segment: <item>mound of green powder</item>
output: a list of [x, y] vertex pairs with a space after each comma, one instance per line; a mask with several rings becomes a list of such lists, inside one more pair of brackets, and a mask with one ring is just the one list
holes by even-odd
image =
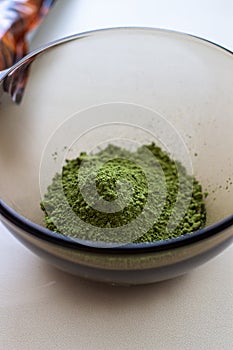
[[[41, 203], [41, 207], [45, 214], [45, 224], [48, 229], [72, 237], [97, 242], [127, 242], [131, 243], [148, 242], [168, 239], [187, 234], [204, 227], [206, 220], [206, 213], [202, 188], [199, 182], [192, 176], [188, 175], [185, 168], [178, 162], [173, 161], [165, 151], [153, 144], [141, 146], [133, 152], [111, 145], [95, 154], [89, 155], [84, 152], [74, 160], [67, 160], [61, 174], [55, 175]], [[119, 230], [113, 233], [114, 227]], [[176, 211], [182, 214], [180, 218]], [[176, 223], [176, 217], [180, 220]]]

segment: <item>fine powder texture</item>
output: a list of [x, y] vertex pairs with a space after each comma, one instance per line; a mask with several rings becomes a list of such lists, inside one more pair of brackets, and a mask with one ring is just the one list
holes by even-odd
[[[97, 242], [118, 242], [131, 243], [150, 242], [168, 239], [187, 234], [204, 227], [206, 220], [206, 213], [202, 188], [198, 181], [192, 176], [187, 174], [186, 169], [178, 162], [171, 159], [168, 154], [153, 143], [139, 147], [136, 151], [132, 152], [114, 145], [111, 145], [95, 154], [89, 155], [84, 152], [77, 158], [73, 160], [67, 160], [61, 174], [56, 174], [43, 199], [41, 207], [45, 214], [45, 224], [48, 229], [72, 237]], [[116, 232], [112, 228], [119, 228]]]

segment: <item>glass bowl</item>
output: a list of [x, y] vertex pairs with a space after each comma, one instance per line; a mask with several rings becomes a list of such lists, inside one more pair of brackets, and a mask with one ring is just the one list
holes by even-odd
[[[212, 43], [196, 37], [172, 31], [146, 28], [115, 28], [82, 33], [49, 44], [28, 55], [8, 71], [1, 74], [0, 85], [14, 84], [18, 75], [30, 65], [30, 75], [21, 105], [13, 104], [5, 93], [2, 97], [0, 107], [0, 167], [1, 171], [0, 192], [1, 198], [0, 205], [1, 221], [27, 247], [59, 268], [85, 278], [116, 284], [145, 284], [168, 279], [185, 273], [214, 257], [233, 242], [233, 135], [233, 62], [232, 53]], [[55, 172], [60, 171], [65, 159], [75, 157], [81, 150], [94, 151], [110, 142], [130, 143], [130, 147], [155, 140], [188, 168], [198, 179], [209, 194], [205, 200], [207, 212], [207, 226], [190, 234], [171, 239], [149, 243], [105, 244], [94, 244], [62, 235], [48, 230], [44, 226], [43, 214], [40, 208], [41, 199]]]

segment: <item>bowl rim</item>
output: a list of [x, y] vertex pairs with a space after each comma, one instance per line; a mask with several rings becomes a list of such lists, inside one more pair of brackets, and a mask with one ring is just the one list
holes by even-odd
[[[18, 213], [9, 206], [0, 198], [0, 219], [8, 228], [7, 221], [8, 221], [25, 232], [43, 240], [62, 246], [78, 250], [83, 250], [101, 253], [144, 253], [152, 251], [155, 252], [171, 249], [194, 243], [216, 235], [232, 226], [233, 226], [233, 214], [211, 225], [205, 227], [190, 234], [185, 235], [170, 239], [143, 243], [132, 243], [116, 246], [109, 244], [104, 244], [100, 246], [96, 245], [91, 245], [79, 242], [73, 238], [51, 231], [27, 219]], [[8, 75], [12, 73], [30, 59], [31, 59], [49, 49], [64, 43], [68, 42], [101, 32], [127, 30], [136, 30], [160, 32], [180, 36], [197, 40], [205, 44], [210, 44], [215, 48], [220, 48], [223, 52], [233, 55], [232, 51], [224, 47], [209, 40], [190, 34], [173, 30], [149, 27], [131, 26], [125, 26], [123, 27], [115, 27], [92, 30], [78, 33], [50, 42], [31, 52], [10, 68], [0, 73], [0, 84]], [[2, 221], [2, 215], [4, 218]]]
[[33, 50], [22, 58], [16, 63], [10, 67], [0, 72], [0, 84], [9, 74], [13, 73], [15, 69], [17, 69], [32, 58], [42, 53], [48, 49], [52, 48], [61, 44], [85, 37], [87, 36], [110, 31], [110, 32], [123, 30], [136, 31], [134, 30], [149, 31], [160, 32], [169, 34], [174, 35], [178, 35], [185, 38], [198, 39], [196, 40], [202, 42], [205, 44], [211, 44], [213, 47], [221, 49], [224, 52], [233, 55], [233, 51], [220, 45], [220, 44], [215, 43], [208, 39], [203, 38], [196, 35], [175, 30], [156, 27], [136, 26], [117, 26], [115, 27], [110, 27], [97, 29], [86, 31], [81, 32], [63, 37], [44, 44], [37, 48]]

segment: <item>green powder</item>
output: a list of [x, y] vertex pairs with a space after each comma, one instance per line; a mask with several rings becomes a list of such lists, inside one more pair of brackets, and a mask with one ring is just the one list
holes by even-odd
[[[198, 181], [187, 173], [184, 167], [170, 158], [168, 154], [152, 143], [140, 147], [134, 152], [112, 145], [93, 155], [89, 155], [84, 152], [77, 158], [73, 160], [67, 160], [61, 174], [56, 174], [44, 197], [41, 207], [45, 214], [45, 223], [47, 228], [53, 231], [76, 238], [85, 239], [96, 242], [149, 242], [168, 239], [187, 234], [204, 227], [206, 220], [206, 213], [202, 188]], [[183, 214], [176, 223], [176, 211]], [[75, 218], [79, 219], [83, 224], [79, 225]], [[119, 230], [113, 233], [114, 228]], [[121, 228], [127, 228], [121, 232]]]

